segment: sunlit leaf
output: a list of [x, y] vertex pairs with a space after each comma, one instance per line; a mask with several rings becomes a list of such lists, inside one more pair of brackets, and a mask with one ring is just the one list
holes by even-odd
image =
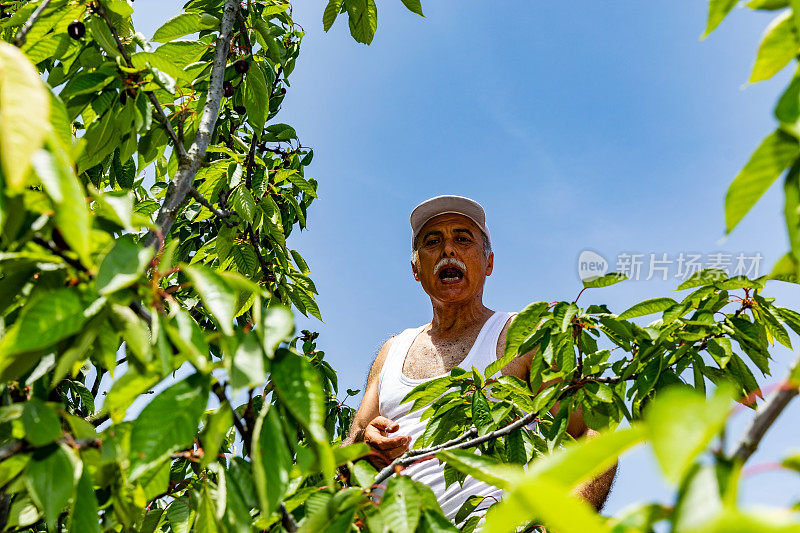
[[800, 51], [800, 41], [795, 28], [791, 11], [785, 11], [776, 17], [768, 26], [765, 31], [758, 49], [756, 60], [749, 81], [753, 83], [768, 79], [784, 68]]
[[725, 198], [726, 232], [732, 231], [735, 227], [776, 179], [800, 154], [800, 147], [796, 138], [780, 130], [777, 130], [764, 139], [745, 166], [730, 185]]
[[6, 186], [11, 193], [19, 193], [24, 189], [26, 177], [31, 167], [31, 159], [34, 153], [41, 148], [49, 131], [49, 121], [50, 99], [35, 67], [18, 48], [8, 43], [0, 41], [0, 163], [6, 182]]
[[728, 416], [731, 402], [731, 393], [729, 387], [721, 387], [713, 397], [707, 401], [704, 397], [691, 389], [680, 387], [666, 390], [645, 410], [645, 418], [653, 451], [666, 478], [673, 483], [678, 483], [696, 458], [706, 447], [711, 440], [722, 428]]

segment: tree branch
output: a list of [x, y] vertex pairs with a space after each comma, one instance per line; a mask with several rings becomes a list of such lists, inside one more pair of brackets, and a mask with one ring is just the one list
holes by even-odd
[[44, 0], [36, 10], [32, 14], [16, 35], [12, 43], [20, 49], [25, 43], [27, 35], [46, 8], [49, 6], [51, 0]]
[[222, 219], [225, 224], [230, 227], [234, 227], [238, 225], [238, 223], [228, 220], [233, 213], [232, 211], [226, 210], [221, 210], [216, 208], [193, 187], [191, 187], [188, 194], [199, 203], [211, 211], [216, 216]]
[[[205, 157], [217, 121], [222, 95], [222, 86], [233, 24], [239, 5], [238, 0], [225, 0], [224, 9], [211, 72], [208, 92], [197, 133], [185, 159], [180, 164], [174, 177], [169, 183], [164, 201], [157, 215], [156, 222], [165, 238], [175, 221], [178, 210], [189, 192], [193, 179]], [[146, 239], [146, 245], [153, 245], [156, 241], [156, 234], [152, 231]]]
[[742, 462], [746, 462], [755, 451], [764, 435], [791, 400], [798, 395], [798, 388], [800, 384], [795, 376], [800, 362], [800, 357], [790, 366], [785, 382], [773, 391], [751, 421], [740, 440], [732, 456]]
[[[186, 151], [177, 136], [169, 120], [155, 95], [152, 91], [145, 91], [145, 93], [156, 110], [156, 114], [174, 145], [174, 148], [177, 152], [180, 161], [186, 160], [187, 155]], [[117, 47], [129, 68], [134, 68], [130, 55], [126, 51], [122, 42], [114, 26], [111, 22], [101, 2], [95, 2], [95, 10], [104, 20], [116, 42]]]
[[534, 411], [502, 428], [498, 429], [479, 437], [473, 438], [469, 438], [473, 435], [477, 434], [477, 430], [473, 427], [462, 435], [452, 440], [442, 444], [425, 449], [408, 452], [395, 460], [390, 464], [379, 472], [373, 483], [375, 485], [380, 485], [395, 473], [396, 467], [405, 467], [419, 460], [420, 456], [431, 454], [435, 452], [470, 448], [500, 437], [507, 436], [513, 431], [531, 423], [536, 420], [538, 412]]

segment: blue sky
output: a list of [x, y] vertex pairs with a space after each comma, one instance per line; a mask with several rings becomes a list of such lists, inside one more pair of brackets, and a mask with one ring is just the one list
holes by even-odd
[[[295, 126], [303, 144], [314, 147], [315, 157], [307, 175], [318, 179], [320, 199], [310, 209], [309, 230], [289, 239], [311, 266], [325, 323], [301, 319], [300, 326], [320, 331], [319, 345], [339, 373], [341, 388], [361, 388], [375, 352], [390, 335], [431, 320], [430, 303], [410, 274], [408, 216], [414, 205], [433, 195], [449, 193], [469, 196], [484, 204], [493, 238], [495, 269], [485, 288], [485, 304], [494, 309], [515, 312], [532, 301], [572, 299], [580, 289], [576, 260], [582, 249], [596, 250], [614, 264], [618, 253], [761, 253], [768, 267], [787, 249], [780, 185], [774, 187], [724, 242], [723, 198], [726, 187], [764, 136], [773, 129], [772, 106], [791, 75], [788, 69], [771, 81], [745, 86], [759, 37], [772, 15], [738, 8], [705, 42], [698, 39], [705, 26], [706, 2], [476, 2], [423, 2], [426, 19], [407, 12], [399, 0], [378, 1], [378, 31], [372, 46], [357, 45], [349, 36], [344, 18], [326, 35], [322, 29], [323, 0], [294, 3], [294, 17], [307, 32], [280, 119]], [[646, 449], [626, 455], [606, 511], [614, 513], [632, 502], [653, 498], [669, 504], [668, 493]], [[606, 303], [619, 312], [639, 300], [668, 294], [680, 281], [639, 280], [584, 293], [581, 304]], [[747, 477], [741, 496], [747, 504], [786, 504], [797, 494], [797, 479], [789, 473], [769, 472]], [[795, 404], [772, 429], [751, 464], [779, 460], [800, 438]], [[149, 37], [166, 18], [178, 13], [182, 2], [138, 0], [134, 17], [137, 29]], [[772, 281], [765, 293], [784, 306], [800, 309], [800, 287]], [[784, 373], [792, 353], [777, 349], [772, 383]], [[732, 419], [729, 439], [739, 436], [750, 415], [742, 411]]]

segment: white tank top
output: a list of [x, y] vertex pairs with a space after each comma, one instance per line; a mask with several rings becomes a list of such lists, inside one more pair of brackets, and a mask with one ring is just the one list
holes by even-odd
[[[381, 371], [379, 382], [379, 414], [392, 420], [398, 424], [400, 428], [392, 435], [406, 435], [411, 437], [411, 446], [424, 431], [428, 421], [420, 421], [421, 415], [426, 406], [410, 413], [412, 402], [401, 404], [402, 399], [418, 385], [441, 376], [422, 379], [409, 378], [401, 372], [407, 354], [413, 342], [427, 325], [421, 327], [406, 329], [394, 338]], [[445, 515], [452, 521], [460, 507], [470, 496], [479, 495], [485, 498], [485, 502], [478, 506], [474, 513], [478, 513], [502, 497], [504, 491], [468, 476], [461, 487], [457, 482], [445, 488], [443, 465], [434, 459], [412, 465], [403, 470], [403, 474], [430, 487], [436, 495]], [[512, 313], [495, 312], [484, 324], [467, 356], [458, 366], [468, 371], [474, 366], [482, 373], [486, 366], [497, 359], [497, 345], [500, 334]]]

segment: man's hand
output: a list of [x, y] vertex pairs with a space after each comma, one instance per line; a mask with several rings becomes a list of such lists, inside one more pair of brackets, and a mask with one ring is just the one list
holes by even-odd
[[390, 436], [387, 434], [395, 432], [399, 429], [399, 425], [393, 421], [383, 416], [378, 416], [373, 418], [364, 430], [363, 437], [363, 442], [370, 446], [372, 453], [368, 458], [371, 464], [379, 469], [384, 467], [403, 454], [409, 449], [410, 437], [406, 436]]

